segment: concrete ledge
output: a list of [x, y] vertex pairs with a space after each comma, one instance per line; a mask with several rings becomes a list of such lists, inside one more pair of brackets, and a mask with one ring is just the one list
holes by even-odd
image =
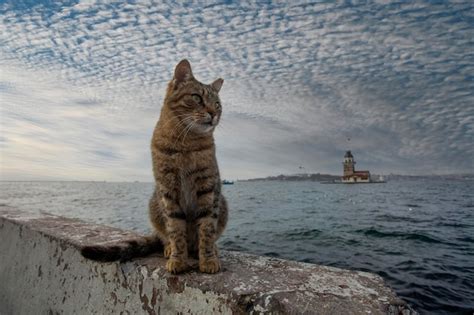
[[100, 225], [89, 224], [79, 220], [44, 214], [31, 214], [0, 206], [0, 308], [4, 314], [164, 314], [181, 312], [185, 314], [244, 314], [248, 313], [343, 314], [416, 314], [385, 285], [381, 277], [372, 274], [232, 252], [221, 252], [224, 272], [213, 275], [191, 272], [176, 276], [168, 274], [164, 269], [165, 259], [159, 254], [125, 263], [98, 263], [84, 259], [78, 249], [87, 244], [117, 241], [139, 237], [134, 233]]

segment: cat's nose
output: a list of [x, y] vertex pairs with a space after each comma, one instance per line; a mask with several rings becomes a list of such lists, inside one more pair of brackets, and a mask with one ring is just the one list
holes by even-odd
[[208, 112], [207, 112], [205, 116], [205, 122], [208, 123], [212, 123], [213, 119], [213, 117], [212, 113]]
[[207, 114], [207, 118], [209, 119], [207, 119], [211, 125], [216, 125], [217, 123], [217, 113], [212, 111], [208, 111]]
[[207, 114], [208, 114], [208, 119], [211, 121], [213, 121], [215, 116], [216, 116], [216, 113], [214, 112], [209, 111]]

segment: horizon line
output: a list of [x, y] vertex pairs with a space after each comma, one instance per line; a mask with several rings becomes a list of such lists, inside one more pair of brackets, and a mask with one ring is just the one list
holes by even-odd
[[[107, 180], [76, 180], [70, 179], [66, 180], [56, 179], [33, 179], [29, 180], [1, 179], [0, 182], [96, 182], [119, 183], [155, 183], [154, 181], [132, 180], [127, 181]], [[458, 173], [436, 174], [416, 174], [410, 175], [393, 173], [385, 174], [375, 174], [373, 175], [392, 176], [415, 177], [435, 177], [458, 176], [473, 176], [474, 178], [474, 173]], [[309, 174], [317, 174], [322, 175], [337, 176], [339, 177], [343, 175], [338, 175], [326, 173], [295, 173], [291, 174], [280, 174], [272, 175], [261, 177], [257, 177], [237, 179], [232, 180], [239, 181], [243, 181], [255, 179], [263, 179], [271, 177], [282, 176], [291, 176]]]

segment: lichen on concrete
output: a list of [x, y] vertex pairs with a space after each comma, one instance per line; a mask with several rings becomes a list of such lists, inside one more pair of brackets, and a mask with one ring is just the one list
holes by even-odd
[[174, 314], [180, 312], [184, 314], [257, 314], [264, 313], [287, 314], [415, 314], [384, 282], [382, 278], [373, 274], [234, 252], [221, 251], [223, 271], [215, 275], [204, 274], [194, 271], [179, 275], [170, 275], [164, 268], [165, 260], [160, 253], [128, 262], [98, 263], [83, 258], [78, 251], [83, 245], [118, 242], [140, 237], [136, 233], [47, 214], [30, 214], [2, 206], [0, 212], [0, 301], [0, 307], [5, 313], [116, 314]]

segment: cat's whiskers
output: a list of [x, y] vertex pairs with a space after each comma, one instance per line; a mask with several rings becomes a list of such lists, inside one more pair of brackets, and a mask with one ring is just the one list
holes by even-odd
[[183, 145], [185, 140], [185, 139], [187, 135], [191, 129], [193, 126], [194, 128], [195, 122], [191, 122], [189, 125], [188, 131], [186, 132], [183, 138], [182, 143]]
[[[175, 147], [180, 138], [183, 133], [188, 129], [190, 130], [193, 125], [193, 117], [191, 116], [183, 119], [183, 121], [187, 121], [185, 122], [189, 124], [188, 125], [182, 129], [180, 133], [176, 139], [174, 143], [174, 145]], [[189, 121], [190, 123], [187, 122]]]
[[190, 116], [191, 117], [186, 117], [181, 120], [175, 127], [176, 127], [175, 130], [178, 130], [178, 128], [182, 127], [186, 124], [192, 121], [193, 118]]
[[171, 131], [174, 133], [178, 131], [179, 128], [183, 125], [188, 122], [188, 120], [192, 118], [189, 114], [184, 115], [182, 116], [187, 116], [181, 120], [178, 120], [178, 124], [177, 122], [173, 127]]
[[172, 116], [168, 121], [167, 120], [163, 126], [162, 124], [162, 128], [164, 128], [168, 126], [170, 124], [175, 122], [175, 120], [178, 120], [178, 124], [177, 124], [178, 126], [181, 121], [179, 118], [181, 117], [185, 117], [190, 115], [188, 113], [184, 113], [186, 114], [176, 115]]

